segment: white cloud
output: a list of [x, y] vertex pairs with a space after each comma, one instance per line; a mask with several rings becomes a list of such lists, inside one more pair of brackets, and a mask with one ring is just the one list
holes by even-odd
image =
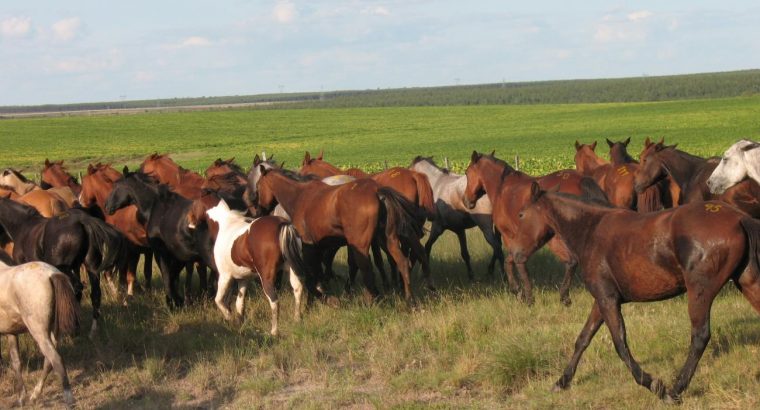
[[49, 66], [50, 70], [55, 72], [72, 73], [90, 73], [113, 69], [120, 67], [124, 61], [124, 57], [121, 51], [115, 49], [110, 51], [105, 55], [94, 55], [68, 58], [55, 61]]
[[31, 18], [25, 17], [11, 17], [0, 21], [0, 34], [3, 37], [22, 37], [30, 32], [32, 27]]
[[295, 5], [289, 1], [286, 0], [282, 1], [278, 1], [273, 10], [272, 14], [275, 20], [280, 23], [290, 23], [295, 19], [297, 15], [297, 11]]
[[382, 6], [373, 6], [375, 7], [370, 7], [363, 9], [360, 13], [365, 15], [386, 16], [390, 16], [390, 12], [386, 7]]
[[168, 44], [163, 46], [164, 49], [174, 50], [187, 48], [204, 47], [211, 45], [212, 43], [209, 39], [199, 36], [191, 36], [186, 38], [178, 43]]
[[53, 24], [51, 28], [55, 39], [58, 41], [65, 42], [69, 41], [76, 37], [81, 27], [81, 20], [77, 17], [70, 18], [64, 19]]
[[644, 20], [652, 16], [654, 14], [653, 13], [647, 10], [639, 10], [641, 11], [636, 11], [628, 14], [627, 17], [629, 21], [635, 22]]

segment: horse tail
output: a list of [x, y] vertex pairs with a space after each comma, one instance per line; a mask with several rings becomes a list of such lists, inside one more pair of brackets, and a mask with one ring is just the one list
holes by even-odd
[[417, 190], [417, 205], [424, 209], [426, 214], [427, 219], [431, 220], [435, 219], [436, 215], [437, 215], [434, 202], [434, 197], [431, 185], [426, 175], [415, 171], [411, 171], [413, 178], [414, 178]]
[[309, 271], [306, 263], [303, 258], [303, 247], [301, 238], [292, 223], [284, 222], [280, 225], [279, 236], [279, 246], [284, 259], [291, 267], [299, 278], [305, 278]]
[[610, 207], [614, 206], [610, 202], [607, 196], [603, 190], [597, 182], [591, 177], [583, 176], [581, 179], [580, 184], [581, 196], [586, 199], [591, 201], [599, 205]]
[[69, 279], [63, 273], [57, 272], [50, 276], [50, 280], [54, 291], [54, 304], [55, 308], [54, 327], [54, 331], [56, 335], [72, 335], [78, 332], [80, 324], [80, 317], [79, 306], [73, 288]]
[[423, 235], [423, 227], [420, 222], [420, 209], [396, 191], [388, 187], [382, 187], [378, 189], [378, 197], [383, 205], [385, 211], [386, 233], [394, 233], [402, 240], [419, 240]]
[[663, 207], [661, 187], [660, 184], [655, 184], [645, 189], [641, 194], [637, 194], [636, 203], [637, 212], [652, 212], [661, 210]]
[[88, 240], [88, 249], [85, 260], [88, 269], [94, 272], [101, 272], [115, 268], [117, 263], [123, 258], [126, 250], [122, 234], [105, 222], [90, 216], [82, 212], [79, 221], [87, 234]]

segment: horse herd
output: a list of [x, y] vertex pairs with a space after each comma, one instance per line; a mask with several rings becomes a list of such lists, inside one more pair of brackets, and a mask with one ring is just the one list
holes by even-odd
[[[434, 290], [428, 259], [434, 243], [446, 229], [456, 233], [469, 279], [474, 279], [464, 230], [477, 226], [492, 249], [488, 273], [502, 266], [510, 288], [527, 304], [534, 303], [527, 259], [545, 244], [566, 267], [560, 290], [561, 303], [570, 304], [569, 289], [575, 268], [580, 265], [580, 278], [595, 300], [569, 363], [554, 389], [568, 388], [582, 354], [601, 325], [606, 323], [618, 354], [638, 382], [665, 401], [679, 401], [710, 338], [709, 315], [713, 299], [729, 279], [760, 313], [760, 223], [755, 218], [760, 217], [760, 144], [743, 140], [730, 147], [723, 158], [700, 158], [648, 138], [637, 162], [626, 152], [631, 138], [618, 142], [609, 141], [610, 162], [595, 155], [596, 144], [575, 143], [575, 167], [534, 178], [492, 155], [473, 152], [464, 176], [437, 166], [432, 158], [417, 156], [408, 168], [395, 167], [370, 175], [358, 169], [343, 170], [307, 153], [299, 170], [293, 171], [256, 155], [247, 173], [232, 160], [216, 160], [202, 176], [178, 165], [166, 155], [150, 154], [136, 171], [117, 171], [108, 164], [90, 164], [80, 181], [67, 172], [62, 162], [45, 161], [39, 186], [14, 169], [3, 170], [0, 186], [0, 332], [8, 335], [20, 404], [26, 398], [18, 354], [18, 333], [30, 332], [45, 356], [43, 375], [30, 398], [36, 399], [51, 368], [61, 376], [66, 404], [74, 404], [65, 368], [55, 348], [57, 337], [74, 332], [80, 322], [76, 305], [83, 291], [80, 269], [87, 272], [93, 311], [91, 337], [97, 330], [101, 295], [99, 275], [104, 274], [112, 286], [117, 275], [126, 288], [124, 304], [135, 294], [137, 263], [144, 256], [145, 287], [151, 287], [153, 258], [159, 267], [168, 305], [179, 309], [191, 296], [192, 275], [197, 272], [201, 289], [212, 294], [225, 319], [239, 321], [243, 316], [248, 281], [257, 277], [272, 310], [270, 334], [278, 335], [278, 291], [280, 279], [287, 273], [296, 300], [294, 316], [300, 321], [305, 295], [336, 307], [339, 301], [327, 292], [326, 284], [335, 277], [332, 267], [337, 249], [348, 245], [347, 289], [352, 286], [357, 272], [362, 271], [363, 297], [370, 304], [383, 293], [375, 282], [374, 262], [385, 290], [400, 286], [409, 305], [414, 304], [411, 270], [419, 262], [427, 289]], [[642, 370], [628, 349], [621, 307], [623, 303], [663, 300], [686, 292], [692, 331], [687, 360], [671, 388]], [[178, 287], [181, 270], [187, 270], [184, 292]], [[422, 246], [425, 221], [431, 222], [427, 242]], [[234, 287], [237, 293], [234, 310], [227, 296]], [[386, 273], [383, 252], [391, 268]]]

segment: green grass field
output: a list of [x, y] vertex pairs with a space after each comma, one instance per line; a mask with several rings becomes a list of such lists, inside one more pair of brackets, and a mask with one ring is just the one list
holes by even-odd
[[[140, 294], [129, 308], [121, 307], [116, 298], [106, 297], [102, 328], [94, 342], [83, 336], [64, 341], [61, 349], [70, 372], [75, 396], [83, 408], [405, 408], [665, 408], [652, 394], [637, 386], [615, 352], [606, 328], [601, 330], [585, 354], [571, 389], [557, 394], [548, 392], [567, 362], [593, 300], [576, 280], [572, 307], [560, 305], [557, 289], [562, 269], [550, 254], [541, 251], [529, 263], [536, 287], [537, 305], [528, 308], [505, 290], [503, 279], [486, 276], [487, 245], [475, 231], [467, 235], [479, 283], [468, 284], [454, 235], [445, 234], [433, 249], [432, 266], [439, 293], [421, 291], [418, 309], [410, 312], [400, 298], [391, 294], [376, 306], [364, 306], [356, 294], [342, 294], [340, 310], [313, 304], [300, 324], [292, 321], [293, 300], [286, 285], [282, 292], [281, 337], [269, 338], [269, 308], [257, 286], [250, 294], [246, 321], [240, 328], [226, 323], [214, 306], [206, 301], [174, 313], [165, 307], [157, 276], [152, 293]], [[135, 165], [150, 151], [169, 152], [185, 167], [202, 170], [214, 158], [235, 156], [246, 166], [253, 153], [265, 150], [293, 167], [299, 165], [305, 150], [325, 150], [325, 158], [338, 164], [381, 168], [383, 163], [406, 165], [416, 154], [448, 156], [459, 171], [463, 169], [471, 151], [497, 149], [497, 155], [510, 160], [518, 153], [527, 172], [539, 173], [572, 166], [573, 142], [598, 140], [609, 139], [632, 137], [635, 156], [645, 136], [663, 137], [693, 153], [716, 155], [740, 137], [760, 137], [760, 97], [661, 103], [302, 110], [259, 110], [0, 121], [0, 135], [4, 143], [2, 166], [23, 167], [31, 176], [40, 169], [44, 159], [66, 159], [75, 171], [96, 160]], [[684, 408], [756, 408], [760, 401], [760, 319], [733, 286], [727, 286], [713, 305], [711, 342], [684, 397]], [[670, 382], [684, 361], [689, 339], [689, 323], [683, 297], [665, 302], [624, 307], [632, 352], [646, 370]], [[28, 370], [25, 383], [30, 390], [40, 372], [41, 356], [29, 337], [23, 337], [22, 356]], [[58, 379], [51, 375], [43, 406], [57, 406], [61, 401]], [[11, 372], [6, 368], [0, 387], [0, 407], [11, 407]], [[84, 304], [85, 325], [89, 325], [89, 304]], [[343, 253], [336, 270], [345, 273]]]

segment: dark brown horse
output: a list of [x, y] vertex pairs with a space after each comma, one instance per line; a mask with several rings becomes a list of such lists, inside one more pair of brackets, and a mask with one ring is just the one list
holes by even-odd
[[[374, 239], [382, 240], [396, 263], [403, 280], [406, 299], [410, 303], [413, 298], [410, 279], [410, 263], [402, 249], [412, 248], [413, 253], [419, 258], [426, 257], [423, 246], [418, 242], [423, 233], [415, 219], [415, 207], [395, 191], [367, 178], [360, 179], [343, 185], [331, 186], [319, 180], [299, 176], [289, 171], [266, 168], [260, 165], [260, 176], [252, 202], [256, 204], [259, 212], [267, 212], [279, 203], [287, 212], [303, 241], [307, 262], [318, 279], [322, 277], [321, 268], [322, 252], [348, 244], [349, 251], [362, 273], [365, 286], [365, 300], [373, 300], [378, 294], [374, 281], [374, 276], [369, 258], [369, 248]], [[428, 286], [433, 288], [428, 272], [425, 272]]]
[[239, 165], [234, 162], [234, 157], [224, 161], [220, 158], [205, 170], [206, 179], [201, 188], [205, 190], [207, 189], [215, 192], [232, 208], [238, 210], [245, 210], [247, 207], [243, 199], [243, 195], [247, 185], [247, 179], [245, 171]]
[[144, 173], [154, 178], [159, 182], [168, 185], [173, 191], [186, 198], [191, 200], [199, 198], [202, 194], [202, 186], [205, 180], [201, 175], [180, 166], [176, 163], [166, 154], [161, 154], [155, 153], [148, 156], [140, 166], [140, 172]]
[[[607, 207], [581, 198], [542, 191], [538, 184], [532, 184], [530, 203], [521, 211], [519, 227], [513, 247], [531, 249], [552, 234], [559, 235], [580, 262], [583, 282], [596, 301], [575, 344], [575, 350], [566, 369], [555, 385], [556, 390], [568, 388], [574, 376], [579, 360], [602, 323], [606, 324], [611, 334], [616, 351], [631, 372], [635, 381], [665, 401], [679, 401], [681, 394], [687, 387], [710, 338], [710, 311], [713, 300], [727, 281], [731, 279], [760, 314], [760, 223], [721, 201], [695, 202], [674, 209], [645, 214]], [[688, 311], [691, 322], [691, 342], [686, 361], [670, 388], [643, 370], [629, 350], [621, 305], [630, 302], [651, 302], [670, 298], [687, 293]]]
[[[533, 304], [532, 287], [526, 267], [527, 259], [545, 243], [542, 243], [532, 250], [513, 251], [511, 241], [517, 229], [519, 211], [528, 202], [531, 183], [535, 181], [545, 187], [559, 186], [560, 191], [578, 195], [581, 193], [580, 183], [585, 177], [572, 170], [562, 170], [536, 178], [516, 170], [505, 162], [491, 155], [485, 155], [473, 151], [470, 163], [466, 171], [467, 185], [464, 195], [464, 202], [469, 208], [473, 208], [478, 198], [485, 194], [491, 201], [493, 208], [492, 216], [494, 225], [501, 235], [503, 243], [509, 251], [505, 263], [505, 269], [511, 290], [516, 294], [520, 289], [515, 279], [512, 265], [515, 264], [519, 273], [523, 287], [520, 296], [529, 305]], [[565, 274], [560, 290], [561, 302], [568, 306], [571, 302], [569, 292], [573, 272], [577, 263], [558, 238], [548, 241], [549, 248], [565, 265]]]
[[432, 220], [436, 212], [433, 199], [433, 191], [427, 178], [424, 174], [400, 167], [394, 167], [375, 174], [368, 174], [356, 168], [347, 171], [343, 171], [322, 159], [322, 153], [316, 158], [311, 158], [310, 154], [306, 151], [302, 166], [298, 172], [302, 175], [315, 175], [321, 178], [343, 174], [352, 176], [356, 178], [371, 178], [382, 186], [388, 187], [397, 191], [406, 199], [415, 204], [424, 211], [427, 218]]
[[700, 201], [718, 199], [733, 205], [754, 217], [760, 217], [760, 186], [754, 180], [746, 180], [734, 186], [720, 195], [715, 195], [710, 192], [706, 182], [709, 177], [720, 161], [719, 158], [701, 158], [677, 149], [675, 145], [667, 146], [661, 142], [647, 146], [640, 157], [641, 166], [635, 180], [635, 189], [639, 192], [669, 176], [678, 184], [680, 190], [679, 199], [679, 205]]
[[81, 185], [77, 182], [76, 178], [67, 171], [63, 160], [51, 162], [46, 158], [41, 175], [41, 188], [46, 189], [56, 187], [69, 187], [77, 197], [81, 191]]
[[144, 226], [144, 221], [140, 221], [137, 207], [133, 204], [120, 209], [109, 215], [105, 210], [105, 203], [113, 188], [114, 183], [122, 179], [123, 175], [108, 164], [97, 163], [88, 165], [87, 172], [82, 179], [82, 187], [79, 199], [82, 206], [86, 209], [97, 208], [97, 214], [103, 217], [106, 222], [114, 227], [123, 234], [131, 246], [128, 247], [124, 260], [120, 264], [119, 269], [121, 277], [125, 277], [128, 297], [133, 296], [138, 262], [141, 252], [144, 256], [144, 275], [147, 289], [151, 289], [152, 271], [152, 252], [149, 245], [147, 233]]

